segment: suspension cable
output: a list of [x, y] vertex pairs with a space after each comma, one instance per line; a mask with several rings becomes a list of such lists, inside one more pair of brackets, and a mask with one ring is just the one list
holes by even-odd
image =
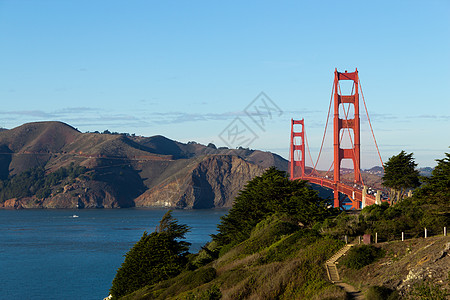
[[[308, 151], [309, 157], [311, 161], [312, 165], [314, 165], [314, 164], [311, 154], [309, 146], [307, 139], [306, 133], [306, 129], [304, 126], [303, 130], [304, 134], [305, 145]], [[313, 173], [314, 172], [311, 172], [311, 176]], [[306, 168], [306, 163], [305, 166]]]
[[[361, 182], [364, 186], [364, 182], [362, 177], [360, 168], [358, 160], [356, 159], [355, 146], [352, 138], [350, 132], [349, 128], [346, 128], [349, 136], [352, 147], [353, 158], [355, 163], [354, 167], [354, 171], [356, 174], [356, 167], [359, 171], [361, 180]], [[348, 125], [348, 116], [346, 112], [344, 106], [343, 108], [345, 119]], [[349, 104], [348, 109], [349, 111], [350, 105], [350, 104]]]
[[367, 117], [368, 117], [368, 121], [370, 126], [371, 131], [375, 144], [380, 161], [384, 171], [384, 166], [380, 153], [377, 143], [372, 126], [368, 112], [366, 105], [366, 104], [363, 93], [362, 86], [358, 78], [360, 89], [361, 89], [361, 93], [363, 100], [364, 105]]
[[[333, 161], [330, 166], [330, 167], [326, 173], [325, 176], [327, 176], [333, 167], [334, 165], [334, 161]], [[342, 130], [341, 134], [340, 132], [339, 142], [342, 141], [344, 133], [344, 130]], [[339, 94], [342, 94], [340, 87], [339, 81], [338, 84]], [[350, 105], [349, 105], [347, 109], [347, 114], [349, 113]], [[343, 110], [345, 114], [345, 108], [343, 104]], [[352, 88], [352, 95], [353, 93], [353, 86]], [[354, 87], [354, 84], [353, 85]]]
[[[353, 157], [355, 162], [354, 169], [355, 174], [356, 173], [356, 169], [357, 167], [359, 171], [362, 184], [364, 185], [363, 179], [362, 177], [360, 168], [359, 163], [356, 159], [356, 154], [355, 152], [353, 140], [352, 140], [349, 128], [343, 128], [347, 130], [350, 140], [352, 147], [353, 145], [352, 149]], [[350, 108], [350, 104], [349, 104], [347, 109], [347, 113], [345, 110], [345, 106], [343, 104], [343, 110], [345, 118], [348, 124], [348, 115]], [[343, 130], [341, 134], [340, 141], [342, 141], [342, 138], [345, 130]], [[355, 83], [353, 81], [351, 96], [353, 93], [353, 91]], [[342, 96], [342, 93], [340, 89], [340, 84], [338, 85], [339, 89], [339, 92]]]
[[329, 173], [332, 168], [333, 168], [334, 164], [334, 160], [333, 160], [330, 166], [325, 175], [325, 178]]
[[335, 87], [334, 82], [333, 82], [331, 94], [329, 107], [328, 111], [327, 120], [325, 125], [324, 134], [322, 140], [321, 146], [319, 152], [318, 157], [314, 166], [312, 173], [316, 171], [316, 169], [318, 162], [319, 161], [323, 146], [327, 129], [329, 117], [330, 115], [331, 108], [333, 97], [333, 92]]

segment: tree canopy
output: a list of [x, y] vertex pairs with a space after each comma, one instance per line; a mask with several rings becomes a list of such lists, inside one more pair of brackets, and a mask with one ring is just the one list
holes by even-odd
[[407, 189], [411, 188], [415, 188], [420, 185], [419, 172], [416, 168], [417, 164], [414, 162], [413, 153], [407, 154], [403, 149], [399, 154], [391, 157], [389, 159], [384, 165], [383, 185], [392, 189], [395, 191], [397, 201], [402, 199], [403, 195]]
[[423, 178], [424, 184], [416, 189], [413, 196], [391, 206], [386, 203], [379, 205], [372, 205], [364, 208], [360, 216], [365, 222], [366, 231], [373, 233], [377, 233], [390, 239], [394, 239], [396, 234], [403, 231], [408, 233], [413, 236], [420, 236], [423, 232], [424, 226], [433, 233], [441, 232], [442, 228], [450, 226], [450, 154], [446, 153], [445, 158], [435, 160], [439, 163], [432, 172], [431, 177]]
[[188, 226], [179, 224], [176, 219], [172, 217], [171, 211], [168, 211], [161, 220], [155, 232], [148, 234], [146, 231], [141, 238], [129, 251], [125, 256], [125, 259], [114, 278], [110, 292], [113, 298], [121, 297], [147, 285], [153, 284], [158, 282], [178, 275], [182, 270], [185, 265], [190, 243], [181, 240], [189, 230]]
[[236, 198], [233, 206], [228, 213], [228, 214], [221, 218], [221, 222], [218, 226], [219, 234], [213, 235], [213, 239], [222, 245], [239, 243], [249, 237], [251, 230], [261, 221], [270, 215], [277, 213], [287, 216], [295, 222], [307, 226], [315, 222], [323, 219], [330, 214], [331, 210], [327, 208], [328, 202], [318, 197], [317, 192], [312, 190], [308, 185], [307, 181], [297, 180], [292, 181], [288, 179], [285, 172], [276, 169], [272, 167], [268, 169], [265, 173], [248, 182], [244, 188]]
[[450, 153], [445, 153], [445, 157], [442, 159], [437, 159], [438, 164], [437, 165], [432, 172], [431, 177], [424, 177], [423, 179], [424, 183], [417, 192], [420, 195], [432, 195], [448, 202], [450, 199]]
[[41, 166], [32, 168], [19, 174], [11, 176], [4, 180], [0, 180], [0, 203], [1, 203], [8, 199], [13, 198], [31, 197], [35, 194], [37, 198], [42, 199], [48, 197], [52, 193], [52, 189], [56, 186], [67, 183], [67, 181], [80, 177], [88, 171], [86, 167], [77, 165], [72, 162], [69, 166], [60, 168], [53, 172], [47, 174], [45, 168]]

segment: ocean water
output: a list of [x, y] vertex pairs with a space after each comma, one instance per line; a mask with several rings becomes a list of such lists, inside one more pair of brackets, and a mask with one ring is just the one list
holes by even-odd
[[[153, 232], [161, 218], [167, 210], [157, 209], [94, 209], [90, 210], [0, 210], [0, 299], [102, 299], [107, 296], [113, 279], [124, 258], [125, 254], [142, 235], [144, 231]], [[174, 210], [173, 215], [182, 224], [188, 224], [191, 228], [185, 239], [192, 243], [191, 252], [197, 252], [201, 246], [210, 241], [210, 234], [215, 233], [221, 216], [227, 213], [227, 210]]]

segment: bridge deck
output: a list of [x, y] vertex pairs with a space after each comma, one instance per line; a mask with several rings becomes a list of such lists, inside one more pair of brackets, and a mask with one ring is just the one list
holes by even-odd
[[292, 179], [297, 179], [306, 180], [314, 184], [320, 185], [320, 186], [332, 189], [333, 191], [337, 191], [346, 195], [350, 199], [351, 203], [351, 209], [359, 209], [365, 206], [371, 205], [376, 203], [376, 197], [368, 194], [365, 195], [365, 199], [363, 199], [363, 191], [357, 186], [350, 186], [344, 183], [338, 182], [337, 183], [330, 179], [323, 178], [311, 176], [304, 176], [302, 177], [297, 177]]

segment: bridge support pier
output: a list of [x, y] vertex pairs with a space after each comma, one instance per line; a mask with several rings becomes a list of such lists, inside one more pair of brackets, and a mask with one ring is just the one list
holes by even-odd
[[381, 191], [377, 190], [375, 202], [375, 204], [380, 205], [381, 205]]
[[365, 207], [366, 205], [366, 200], [367, 190], [367, 186], [364, 185], [363, 187], [362, 194], [361, 209]]
[[333, 205], [335, 208], [339, 208], [341, 205], [339, 196], [339, 192], [336, 186], [333, 191], [334, 195], [334, 201]]

